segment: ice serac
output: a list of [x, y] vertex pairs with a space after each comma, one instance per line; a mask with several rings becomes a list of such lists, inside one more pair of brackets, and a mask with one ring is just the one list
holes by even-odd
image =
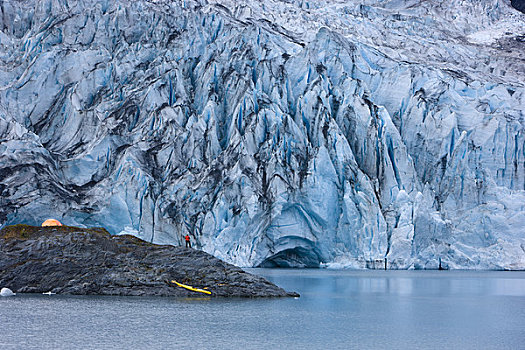
[[504, 0], [426, 1], [216, 1], [103, 1], [27, 0], [0, 2], [0, 225], [19, 223], [38, 224], [49, 216], [75, 226], [105, 226], [112, 234], [129, 233], [157, 243], [180, 244], [183, 235], [189, 234], [197, 247], [240, 266], [263, 266], [385, 268], [439, 268], [440, 260], [444, 268], [525, 269], [525, 42], [525, 17]]

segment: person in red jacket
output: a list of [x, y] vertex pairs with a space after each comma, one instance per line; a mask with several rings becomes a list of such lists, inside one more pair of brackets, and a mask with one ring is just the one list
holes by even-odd
[[188, 234], [185, 236], [186, 248], [191, 248], [191, 244], [190, 237]]

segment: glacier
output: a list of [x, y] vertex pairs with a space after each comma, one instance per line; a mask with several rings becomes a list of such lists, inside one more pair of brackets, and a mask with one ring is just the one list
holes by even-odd
[[25, 0], [0, 2], [0, 226], [18, 223], [39, 224], [51, 216], [70, 226], [103, 226], [113, 234], [130, 233], [151, 242], [180, 245], [188, 233], [198, 248], [239, 266], [415, 269], [437, 269], [440, 263], [449, 269], [525, 269], [525, 15], [511, 7], [510, 0], [417, 1], [413, 0], [314, 1], [294, 0], [183, 0], [177, 1]]

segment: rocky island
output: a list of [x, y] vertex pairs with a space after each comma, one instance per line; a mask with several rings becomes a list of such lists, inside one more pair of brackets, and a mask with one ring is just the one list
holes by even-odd
[[0, 229], [0, 286], [9, 288], [18, 293], [47, 293], [87, 295], [134, 295], [163, 296], [208, 296], [179, 286], [175, 282], [196, 287], [211, 292], [210, 296], [223, 297], [277, 297], [298, 296], [298, 293], [288, 292], [261, 277], [250, 274], [207, 253], [189, 248], [153, 244], [129, 235], [112, 236], [103, 228], [81, 228], [68, 226], [40, 227], [25, 225], [13, 225]]

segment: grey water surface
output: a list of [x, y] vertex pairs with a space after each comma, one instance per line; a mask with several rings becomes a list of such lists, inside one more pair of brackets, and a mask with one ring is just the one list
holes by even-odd
[[295, 299], [213, 299], [197, 296], [193, 298], [64, 296], [27, 295], [0, 298], [0, 349], [219, 349], [498, 349], [525, 349], [525, 272], [415, 271], [361, 271], [250, 269], [254, 273], [262, 275], [286, 289], [299, 292], [302, 297]]

